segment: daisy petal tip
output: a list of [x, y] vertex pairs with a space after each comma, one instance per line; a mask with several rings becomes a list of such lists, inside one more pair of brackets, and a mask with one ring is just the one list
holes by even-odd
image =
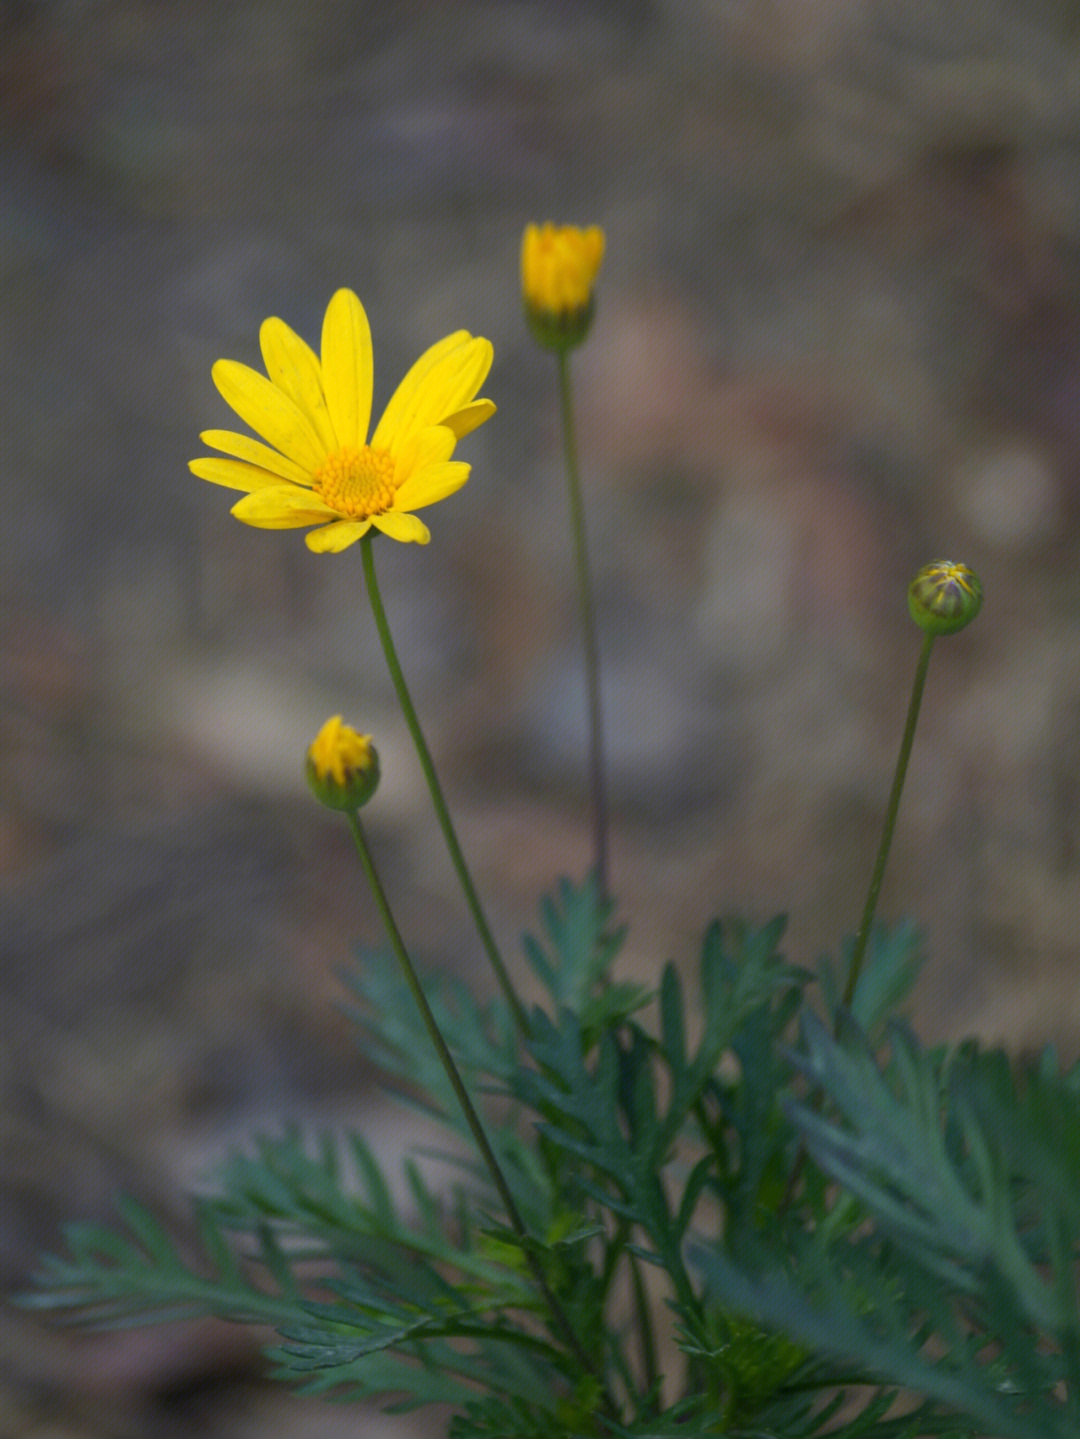
[[306, 546], [314, 553], [339, 553], [363, 537], [371, 527], [371, 520], [365, 521], [344, 521], [332, 523], [311, 531], [305, 537]]
[[344, 286], [335, 291], [329, 302], [330, 306], [344, 306], [350, 309], [358, 309], [363, 311], [364, 307], [358, 296], [351, 288]]
[[389, 538], [404, 543], [427, 544], [430, 540], [430, 532], [425, 524], [415, 514], [397, 510], [391, 510], [373, 517], [373, 525]]

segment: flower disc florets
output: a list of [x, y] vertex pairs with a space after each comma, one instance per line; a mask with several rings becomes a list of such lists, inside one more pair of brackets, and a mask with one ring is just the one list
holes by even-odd
[[522, 291], [526, 317], [534, 337], [543, 348], [565, 350], [580, 344], [588, 332], [595, 310], [594, 285], [604, 256], [605, 236], [599, 227], [556, 226], [549, 222], [541, 226], [530, 224], [524, 232], [522, 248]]
[[384, 513], [392, 507], [394, 496], [394, 465], [390, 455], [365, 446], [360, 449], [347, 447], [328, 456], [322, 465], [312, 473], [312, 490], [337, 512], [352, 519], [364, 519]]
[[363, 735], [343, 723], [341, 716], [334, 716], [325, 723], [308, 749], [306, 763], [306, 777], [315, 796], [329, 808], [345, 811], [354, 811], [366, 803], [374, 793], [380, 778], [379, 760], [370, 735]]
[[978, 614], [983, 598], [981, 584], [976, 574], [967, 565], [947, 560], [936, 560], [921, 569], [913, 578], [908, 589], [909, 611], [914, 622], [927, 633], [935, 636], [955, 633], [968, 625]]
[[202, 433], [202, 441], [225, 456], [196, 458], [189, 466], [197, 476], [247, 494], [232, 507], [234, 516], [252, 526], [272, 529], [317, 526], [305, 538], [309, 548], [318, 552], [340, 551], [374, 528], [396, 540], [426, 543], [431, 534], [414, 512], [449, 496], [465, 483], [471, 467], [452, 458], [457, 441], [491, 417], [496, 407], [487, 399], [475, 399], [493, 361], [491, 342], [458, 330], [427, 350], [400, 383], [369, 440], [373, 363], [369, 323], [358, 297], [343, 288], [332, 297], [324, 318], [319, 356], [279, 318], [266, 319], [259, 332], [266, 375], [234, 361], [219, 360], [212, 368], [214, 382], [228, 404], [266, 443], [237, 432], [215, 430]]

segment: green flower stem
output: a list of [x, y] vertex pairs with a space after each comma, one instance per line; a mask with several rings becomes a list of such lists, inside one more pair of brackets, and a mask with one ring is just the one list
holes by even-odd
[[[911, 751], [935, 635], [926, 632], [918, 662], [879, 847], [842, 997], [842, 1005], [849, 1009], [854, 998], [865, 957], [869, 936], [884, 875]], [[807, 1152], [804, 1143], [800, 1143], [785, 1189], [777, 1209], [777, 1218], [785, 1215], [792, 1201], [806, 1162]]]
[[638, 1335], [641, 1347], [641, 1358], [645, 1392], [655, 1405], [661, 1374], [658, 1361], [655, 1332], [649, 1301], [637, 1256], [628, 1249], [634, 1225], [624, 1216], [619, 1219], [617, 1227], [606, 1249], [604, 1267], [599, 1279], [598, 1308], [606, 1308], [612, 1284], [622, 1259], [627, 1258], [638, 1321]]
[[655, 1334], [649, 1301], [638, 1258], [632, 1253], [629, 1258], [631, 1280], [638, 1319], [644, 1384], [648, 1392], [655, 1393], [661, 1377], [657, 1355]]
[[526, 1036], [531, 1032], [527, 1017], [515, 990], [487, 921], [457, 838], [429, 749], [427, 745], [407, 686], [390, 631], [376, 577], [371, 532], [360, 541], [365, 580], [374, 618], [397, 697], [412, 738], [450, 855], [481, 941], [519, 1032]]
[[359, 857], [389, 939], [408, 987], [420, 1013], [430, 1038], [460, 1106], [476, 1146], [489, 1172], [534, 1280], [547, 1306], [555, 1327], [582, 1370], [600, 1382], [595, 1366], [581, 1344], [562, 1307], [549, 1284], [499, 1162], [488, 1140], [480, 1118], [428, 1002], [397, 925], [380, 879], [357, 810], [345, 813]]
[[852, 1004], [865, 957], [870, 932], [884, 875], [910, 756], [929, 663], [935, 637], [932, 633], [925, 633], [910, 698], [906, 721], [886, 812], [882, 835], [852, 956], [842, 1002], [846, 1008]]
[[569, 368], [569, 347], [558, 350], [559, 383], [567, 485], [574, 546], [579, 608], [584, 647], [590, 728], [589, 770], [594, 832], [594, 861], [601, 897], [608, 896], [608, 822], [598, 645], [586, 537], [585, 519], [577, 457], [577, 451]]

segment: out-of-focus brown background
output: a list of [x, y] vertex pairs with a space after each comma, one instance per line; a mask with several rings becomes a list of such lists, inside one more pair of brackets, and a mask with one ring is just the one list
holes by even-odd
[[[305, 796], [300, 762], [311, 733], [333, 711], [377, 733], [386, 776], [369, 824], [405, 932], [428, 963], [479, 970], [475, 945], [392, 698], [363, 594], [358, 555], [312, 557], [299, 534], [249, 531], [228, 516], [230, 496], [187, 473], [200, 429], [233, 422], [209, 381], [215, 357], [258, 361], [258, 322], [276, 313], [313, 340], [332, 290], [349, 284], [369, 308], [376, 345], [376, 410], [419, 350], [460, 325], [493, 339], [495, 420], [461, 448], [475, 469], [464, 492], [430, 512], [430, 547], [379, 546], [384, 599], [495, 930], [512, 951], [542, 889], [588, 865], [580, 658], [551, 359], [534, 351], [520, 320], [517, 269], [521, 227], [533, 218], [603, 224], [609, 241], [596, 328], [574, 364], [609, 718], [615, 879], [632, 932], [625, 966], [646, 977], [671, 955], [687, 961], [714, 912], [791, 910], [790, 953], [806, 963], [856, 925], [919, 644], [904, 605], [908, 575], [941, 553], [975, 565], [988, 595], [977, 625], [937, 647], [882, 911], [924, 923], [931, 955], [914, 1014], [928, 1036], [972, 1031], [1019, 1046], [1080, 1040], [1075, 941], [1080, 877], [1080, 579], [1080, 28], [1073, 0], [753, 0], [319, 0], [6, 0], [0, 7], [0, 476], [0, 945], [0, 1284], [16, 1290], [67, 1217], [104, 1217], [117, 1187], [164, 1206], [248, 1130], [288, 1119], [359, 1125], [391, 1155], [402, 1125], [371, 1089], [333, 1004], [354, 941], [380, 937], [342, 828]], [[0, 1320], [0, 1434], [40, 1439], [398, 1433], [402, 1423], [297, 1401], [263, 1384], [247, 1338], [208, 1326], [74, 1342], [9, 1311]]]

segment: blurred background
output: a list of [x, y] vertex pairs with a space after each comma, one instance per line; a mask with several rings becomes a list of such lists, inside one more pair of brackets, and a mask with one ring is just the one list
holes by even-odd
[[[254, 1127], [358, 1124], [394, 1164], [403, 1126], [371, 1085], [335, 1005], [354, 943], [380, 940], [343, 826], [306, 796], [302, 753], [328, 713], [375, 732], [386, 776], [368, 823], [402, 926], [419, 957], [488, 982], [391, 693], [364, 596], [358, 551], [314, 557], [298, 532], [256, 532], [229, 517], [230, 495], [189, 475], [200, 430], [234, 423], [209, 378], [218, 356], [258, 363], [258, 323], [274, 313], [315, 341], [329, 295], [345, 284], [362, 296], [375, 334], [376, 413], [419, 351], [458, 326], [493, 339], [496, 418], [461, 447], [474, 472], [462, 493], [429, 512], [430, 547], [379, 545], [380, 577], [392, 627], [495, 932], [512, 954], [543, 890], [589, 865], [582, 678], [552, 359], [532, 347], [520, 316], [517, 254], [528, 220], [603, 224], [609, 238], [595, 327], [573, 364], [600, 629], [614, 816], [613, 878], [631, 929], [624, 970], [648, 978], [671, 956], [689, 964], [714, 914], [790, 912], [790, 956], [809, 964], [857, 925], [919, 646], [904, 597], [913, 570], [941, 554], [977, 568], [987, 599], [976, 626], [937, 645], [881, 913], [924, 926], [929, 959], [912, 1012], [927, 1038], [974, 1032], [1024, 1051], [1052, 1039], [1075, 1056], [1080, 1030], [1075, 947], [1080, 886], [1080, 14], [1073, 0], [813, 0], [4, 0], [0, 5], [0, 469], [7, 512], [0, 530], [0, 1286], [17, 1290], [67, 1218], [104, 1218], [119, 1187], [183, 1218], [176, 1196]], [[79, 1340], [5, 1310], [0, 1321], [0, 1433], [27, 1439], [210, 1439], [438, 1432], [438, 1419], [394, 1420], [299, 1401], [263, 1382], [250, 1336], [208, 1325]]]

